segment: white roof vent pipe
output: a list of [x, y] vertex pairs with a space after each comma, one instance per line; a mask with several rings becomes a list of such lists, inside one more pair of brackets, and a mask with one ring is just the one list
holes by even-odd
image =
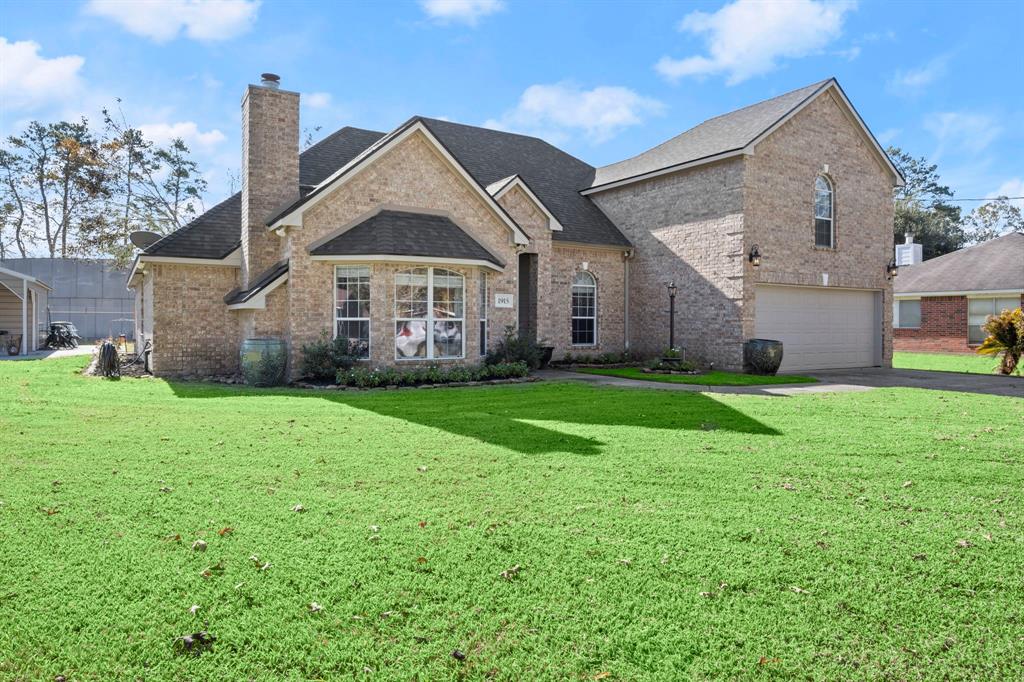
[[261, 73], [261, 86], [273, 89], [278, 89], [280, 85], [280, 76], [273, 73]]

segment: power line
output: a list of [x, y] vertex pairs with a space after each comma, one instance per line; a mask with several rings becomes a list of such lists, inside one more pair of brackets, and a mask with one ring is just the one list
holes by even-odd
[[997, 197], [975, 198], [955, 198], [943, 199], [943, 201], [954, 202], [984, 201], [1013, 200], [1019, 200], [1024, 199], [1024, 196], [1016, 196], [1012, 197], [1002, 196]]

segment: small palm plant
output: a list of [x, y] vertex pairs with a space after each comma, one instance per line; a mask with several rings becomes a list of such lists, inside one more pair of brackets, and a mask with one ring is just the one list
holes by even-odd
[[982, 328], [988, 335], [976, 352], [980, 354], [996, 356], [1002, 355], [999, 367], [999, 373], [1006, 375], [1012, 374], [1017, 367], [1024, 352], [1024, 311], [1019, 307], [1013, 310], [1004, 310], [997, 315], [989, 316]]

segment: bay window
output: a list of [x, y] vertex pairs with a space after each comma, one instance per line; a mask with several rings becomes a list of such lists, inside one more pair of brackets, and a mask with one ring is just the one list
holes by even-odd
[[444, 268], [420, 267], [401, 271], [395, 274], [395, 355], [397, 359], [436, 359], [461, 358], [464, 354], [464, 276], [458, 273]]
[[370, 322], [370, 266], [335, 266], [335, 298], [336, 318], [335, 337], [348, 338], [355, 355], [360, 358], [368, 358], [370, 338], [369, 334]]

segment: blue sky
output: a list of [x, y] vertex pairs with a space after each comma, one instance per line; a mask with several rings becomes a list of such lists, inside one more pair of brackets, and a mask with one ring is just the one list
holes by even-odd
[[263, 71], [280, 73], [283, 87], [303, 93], [303, 127], [323, 126], [317, 138], [345, 124], [386, 131], [416, 113], [539, 135], [596, 166], [629, 157], [710, 117], [835, 75], [878, 138], [933, 160], [959, 197], [1024, 196], [1024, 53], [1021, 49], [1024, 2], [872, 2], [793, 0], [782, 2], [532, 2], [524, 0], [436, 0], [360, 3], [163, 0], [90, 0], [86, 2], [3, 3], [0, 7], [0, 135], [15, 133], [29, 120], [84, 115], [94, 118], [120, 96], [128, 120], [159, 140], [180, 134], [192, 148], [210, 182], [208, 205], [228, 193], [228, 175], [240, 162], [239, 107], [243, 88]]

